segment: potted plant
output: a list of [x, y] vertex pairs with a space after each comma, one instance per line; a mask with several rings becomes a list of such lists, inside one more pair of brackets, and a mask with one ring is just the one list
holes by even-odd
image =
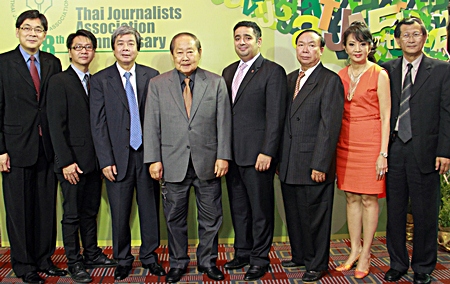
[[439, 214], [439, 224], [438, 243], [441, 248], [445, 250], [450, 252], [450, 181], [449, 183], [450, 174], [448, 173], [441, 176], [441, 202]]

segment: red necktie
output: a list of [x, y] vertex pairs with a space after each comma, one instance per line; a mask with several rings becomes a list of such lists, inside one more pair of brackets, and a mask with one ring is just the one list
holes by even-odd
[[35, 64], [35, 59], [34, 55], [31, 55], [30, 58], [30, 72], [36, 91], [37, 99], [39, 102], [40, 92], [40, 80], [39, 76], [38, 71]]

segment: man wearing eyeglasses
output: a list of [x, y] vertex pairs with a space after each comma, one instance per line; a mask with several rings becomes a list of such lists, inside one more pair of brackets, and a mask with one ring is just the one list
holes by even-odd
[[14, 273], [26, 283], [44, 283], [44, 280], [36, 272], [41, 271], [50, 276], [64, 276], [67, 272], [58, 268], [52, 262], [51, 257], [55, 250], [56, 240], [56, 214], [55, 210], [57, 183], [53, 169], [53, 158], [54, 154], [50, 138], [46, 113], [47, 87], [49, 79], [52, 75], [61, 72], [61, 61], [51, 54], [39, 50], [47, 34], [48, 25], [46, 17], [37, 10], [28, 10], [19, 15], [16, 22], [16, 36], [19, 40], [19, 46], [15, 49], [0, 55], [0, 169], [2, 173], [3, 189], [6, 213], [6, 222], [11, 251], [11, 262]]
[[387, 62], [382, 65], [389, 73], [391, 81], [391, 139], [389, 150], [387, 181], [387, 245], [390, 258], [390, 268], [383, 278], [387, 281], [398, 281], [408, 271], [410, 263], [406, 243], [406, 217], [409, 199], [410, 200], [414, 222], [414, 244], [411, 262], [411, 267], [414, 272], [414, 283], [431, 283], [430, 275], [435, 267], [437, 259], [437, 230], [438, 210], [440, 202], [440, 183], [439, 174], [445, 174], [449, 169], [450, 159], [450, 65], [443, 61], [432, 59], [424, 55], [422, 50], [427, 39], [427, 32], [422, 20], [413, 17], [403, 19], [397, 25], [394, 32], [395, 39], [403, 52], [403, 57]]
[[[90, 81], [89, 65], [94, 58], [97, 45], [97, 40], [91, 32], [84, 30], [79, 30], [68, 36], [66, 43], [71, 64], [67, 70], [53, 76], [49, 81], [47, 109], [50, 133], [55, 154], [55, 171], [61, 186], [64, 199], [63, 206], [64, 212], [62, 222], [62, 229], [65, 252], [68, 260], [68, 270], [71, 277], [75, 282], [87, 283], [93, 280], [85, 268], [114, 266], [116, 262], [108, 258], [97, 245], [97, 214], [100, 207], [102, 182], [91, 134], [90, 127], [89, 101]], [[80, 236], [83, 246], [83, 257], [80, 252]]]

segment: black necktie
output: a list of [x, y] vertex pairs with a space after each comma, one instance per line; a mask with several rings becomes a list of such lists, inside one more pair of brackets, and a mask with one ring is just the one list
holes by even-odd
[[401, 140], [405, 143], [409, 141], [412, 137], [410, 109], [409, 101], [411, 96], [412, 90], [412, 79], [411, 75], [412, 63], [407, 63], [408, 70], [405, 76], [403, 87], [401, 95], [400, 109], [400, 113], [398, 125], [398, 135]]

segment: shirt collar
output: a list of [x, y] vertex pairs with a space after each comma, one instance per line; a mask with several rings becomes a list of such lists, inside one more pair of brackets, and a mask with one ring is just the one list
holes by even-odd
[[[186, 77], [184, 74], [177, 70], [178, 75], [179, 73], [180, 84], [183, 84], [184, 82], [184, 80]], [[193, 83], [195, 79], [195, 76], [197, 69], [193, 70], [195, 71], [188, 77], [190, 78]]]
[[238, 64], [238, 68], [243, 64], [245, 64], [243, 63], [247, 64], [246, 68], [248, 68], [253, 65], [253, 64], [257, 59], [260, 55], [260, 54], [259, 52], [256, 56], [249, 60], [250, 61], [245, 62], [241, 60], [240, 61], [239, 66]]
[[71, 66], [72, 68], [78, 76], [81, 82], [82, 81], [84, 80], [84, 77], [86, 74], [89, 75], [89, 71], [88, 71], [85, 73], [84, 73], [73, 65], [72, 63]]
[[131, 73], [131, 75], [135, 77], [136, 75], [135, 71], [136, 67], [136, 64], [133, 64], [132, 68], [128, 71], [124, 69], [116, 62], [116, 66], [119, 72], [121, 78], [125, 76], [123, 75], [127, 72]]
[[402, 65], [403, 70], [407, 70], [407, 64], [410, 63], [414, 66], [413, 67], [414, 71], [417, 71], [419, 67], [423, 57], [423, 52], [421, 55], [412, 62], [408, 62], [403, 56]]
[[[304, 71], [305, 75], [305, 76], [310, 77], [308, 76], [312, 74], [312, 73], [317, 67], [320, 63], [320, 61], [318, 61], [316, 65], [308, 69], [309, 70]], [[303, 70], [300, 68], [299, 72], [300, 72]]]
[[[19, 49], [26, 63], [30, 59], [31, 55], [26, 52], [22, 47], [23, 46], [19, 45]], [[39, 54], [39, 49], [35, 55], [34, 53], [35, 60], [39, 63], [40, 63]]]

